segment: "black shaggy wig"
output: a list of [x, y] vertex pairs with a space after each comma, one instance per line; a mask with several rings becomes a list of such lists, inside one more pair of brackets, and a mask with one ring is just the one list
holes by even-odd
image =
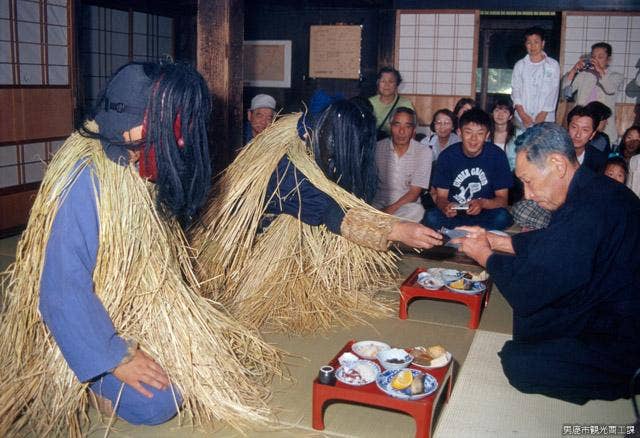
[[[207, 196], [211, 182], [211, 164], [206, 126], [211, 108], [210, 95], [204, 79], [194, 68], [185, 63], [162, 63], [159, 69], [159, 76], [152, 89], [147, 110], [146, 152], [154, 146], [158, 171], [157, 184], [158, 204], [161, 211], [167, 211], [178, 218], [183, 225], [188, 224], [195, 215]], [[179, 146], [174, 131], [174, 123], [179, 115], [180, 121], [180, 134], [183, 146]]]
[[[85, 127], [79, 130], [83, 135], [100, 139], [108, 156], [116, 162], [128, 162], [127, 149], [138, 149], [144, 145], [144, 153], [147, 158], [153, 152], [157, 168], [156, 188], [158, 209], [163, 214], [176, 217], [183, 226], [187, 226], [205, 200], [211, 184], [211, 165], [206, 126], [211, 110], [210, 94], [203, 78], [192, 66], [180, 62], [164, 61], [160, 63], [130, 63], [118, 69], [100, 95], [93, 113], [90, 117], [99, 123], [99, 133], [91, 132]], [[145, 138], [136, 142], [125, 142], [121, 133], [144, 123], [146, 131]], [[178, 117], [180, 121], [178, 133], [174, 130]]]
[[375, 117], [370, 109], [360, 101], [355, 100], [340, 100], [330, 105], [321, 115], [317, 123], [313, 144], [313, 148], [317, 163], [322, 169], [327, 177], [351, 193], [369, 203], [373, 200], [377, 186], [377, 175], [375, 163], [376, 129], [376, 122]]

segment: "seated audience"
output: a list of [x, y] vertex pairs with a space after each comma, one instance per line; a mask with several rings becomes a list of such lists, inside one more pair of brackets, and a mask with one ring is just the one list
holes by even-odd
[[491, 114], [493, 122], [493, 130], [489, 140], [505, 151], [513, 177], [513, 186], [509, 191], [508, 204], [512, 205], [523, 198], [523, 185], [513, 173], [515, 169], [515, 139], [517, 135], [517, 130], [513, 119], [514, 113], [514, 109], [509, 99], [500, 98], [494, 104], [492, 108]]
[[447, 109], [439, 109], [434, 115], [431, 123], [430, 128], [433, 133], [428, 140], [426, 137], [420, 142], [424, 145], [428, 146], [433, 152], [433, 161], [437, 160], [440, 152], [449, 146], [460, 141], [459, 136], [454, 132], [457, 128], [457, 119], [453, 112]]
[[507, 158], [503, 151], [493, 143], [487, 142], [491, 128], [491, 120], [489, 115], [480, 109], [474, 108], [464, 113], [459, 122], [459, 135], [463, 141], [449, 147], [440, 155], [433, 179], [433, 185], [436, 189], [436, 208], [429, 210], [425, 216], [424, 223], [435, 229], [442, 227], [452, 228], [463, 225], [479, 225], [491, 229], [504, 229], [511, 225], [512, 219], [507, 209], [508, 192], [513, 182]]
[[375, 159], [378, 176], [378, 186], [372, 205], [385, 212], [415, 222], [420, 222], [424, 215], [424, 209], [421, 203], [420, 197], [422, 190], [428, 189], [432, 162], [432, 151], [426, 146], [413, 139], [417, 122], [415, 113], [411, 108], [400, 107], [395, 110], [391, 119], [391, 137], [377, 142]]
[[251, 101], [251, 106], [247, 113], [248, 122], [245, 126], [244, 133], [244, 143], [247, 144], [267, 127], [271, 124], [275, 115], [276, 103], [275, 99], [271, 96], [266, 94], [257, 94]]
[[609, 117], [605, 132], [609, 137], [610, 141], [617, 142], [618, 136], [616, 129], [615, 112], [616, 95], [624, 79], [622, 74], [610, 70], [609, 65], [611, 60], [612, 48], [610, 44], [603, 42], [592, 44], [590, 58], [581, 57], [565, 76], [562, 81], [563, 92], [564, 96], [576, 94], [575, 101], [577, 105], [585, 105], [592, 101], [598, 101], [604, 104], [612, 110], [611, 116]]
[[524, 182], [526, 196], [553, 212], [548, 229], [506, 237], [498, 236], [476, 227], [467, 227], [468, 237], [454, 240], [462, 250], [485, 268], [513, 309], [513, 339], [506, 342], [499, 354], [506, 377], [515, 388], [525, 393], [536, 393], [578, 404], [594, 399], [614, 400], [631, 397], [630, 380], [640, 365], [640, 344], [637, 339], [640, 328], [640, 296], [638, 288], [640, 281], [640, 200], [625, 187], [578, 164], [573, 143], [562, 127], [545, 122], [528, 129], [517, 141], [516, 174]]
[[[581, 106], [575, 106], [568, 114], [567, 119], [569, 127], [568, 130], [577, 158], [578, 164], [589, 168], [596, 173], [602, 173], [608, 156], [588, 143], [595, 136], [597, 123], [595, 116], [585, 107]], [[548, 225], [551, 217], [551, 213], [531, 200], [525, 199], [515, 204], [512, 210], [514, 221], [519, 225], [527, 230], [532, 230], [544, 228]]]
[[596, 132], [590, 143], [597, 149], [608, 155], [611, 151], [611, 145], [609, 136], [604, 131], [608, 123], [608, 120], [611, 115], [611, 109], [605, 105], [598, 101], [592, 101], [584, 107], [592, 113], [598, 122]]
[[516, 128], [513, 119], [514, 113], [514, 109], [510, 102], [506, 99], [498, 99], [493, 106], [491, 111], [491, 115], [493, 122], [493, 129], [490, 136], [490, 140], [499, 147], [506, 153], [511, 171], [515, 170], [515, 148]]
[[590, 142], [596, 134], [596, 129], [598, 125], [598, 121], [597, 116], [590, 112], [588, 108], [580, 106], [575, 106], [569, 113], [567, 117], [569, 136], [570, 134], [579, 164], [588, 167], [596, 173], [601, 173], [606, 162], [607, 155], [590, 144]]
[[615, 156], [608, 159], [604, 170], [604, 174], [610, 178], [623, 184], [625, 184], [627, 179], [628, 167], [626, 162], [621, 156]]
[[621, 156], [625, 159], [628, 163], [634, 155], [640, 153], [640, 125], [634, 125], [627, 129], [623, 135], [622, 139], [618, 147], [618, 151]]
[[560, 70], [558, 62], [544, 52], [545, 41], [544, 30], [539, 27], [533, 27], [525, 31], [524, 38], [524, 44], [528, 54], [515, 64], [512, 75], [512, 98], [516, 112], [516, 125], [522, 129], [530, 127], [534, 124], [546, 121], [551, 122], [555, 121], [555, 113], [558, 97]]
[[402, 78], [399, 71], [391, 67], [382, 67], [377, 76], [377, 94], [369, 98], [373, 107], [378, 133], [378, 140], [389, 136], [391, 132], [390, 127], [390, 122], [393, 111], [397, 108], [402, 107], [413, 109], [413, 106], [410, 100], [398, 94], [398, 87], [402, 81]]
[[457, 101], [453, 111], [458, 121], [462, 114], [467, 111], [471, 109], [476, 107], [476, 101], [470, 98], [462, 98]]

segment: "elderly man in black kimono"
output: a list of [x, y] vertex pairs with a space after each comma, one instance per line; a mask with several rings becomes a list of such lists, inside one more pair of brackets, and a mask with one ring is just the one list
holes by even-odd
[[543, 123], [530, 128], [517, 140], [516, 174], [524, 184], [526, 196], [553, 213], [548, 228], [507, 237], [498, 236], [477, 227], [467, 227], [468, 236], [458, 240], [463, 251], [485, 267], [513, 309], [513, 340], [507, 342], [500, 353], [503, 369], [511, 384], [522, 392], [537, 393], [579, 404], [595, 399], [611, 400], [630, 396], [630, 380], [640, 364], [640, 200], [623, 185], [579, 165], [571, 140], [564, 129], [552, 123]]

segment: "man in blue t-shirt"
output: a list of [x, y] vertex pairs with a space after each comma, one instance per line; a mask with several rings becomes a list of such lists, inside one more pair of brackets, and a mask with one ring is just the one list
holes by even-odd
[[487, 141], [491, 127], [491, 119], [487, 113], [479, 109], [473, 109], [464, 113], [460, 118], [458, 132], [462, 141], [451, 146], [444, 150], [439, 157], [432, 184], [437, 190], [436, 207], [425, 214], [423, 223], [436, 230], [442, 227], [452, 228], [464, 225], [477, 225], [490, 230], [494, 229], [501, 230], [512, 225], [512, 218], [506, 208], [508, 200], [508, 189], [512, 187], [513, 180], [506, 155], [499, 147]]

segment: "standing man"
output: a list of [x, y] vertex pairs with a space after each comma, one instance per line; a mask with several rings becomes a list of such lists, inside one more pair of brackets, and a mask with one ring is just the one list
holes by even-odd
[[464, 252], [485, 267], [513, 309], [513, 340], [507, 342], [500, 353], [504, 372], [512, 385], [524, 393], [537, 393], [579, 404], [595, 399], [611, 400], [630, 396], [630, 380], [640, 365], [640, 344], [637, 339], [640, 327], [640, 201], [628, 188], [602, 175], [597, 175], [585, 166], [579, 166], [571, 139], [562, 127], [545, 122], [528, 129], [517, 141], [516, 174], [524, 182], [525, 196], [553, 213], [547, 229], [505, 237], [497, 236], [476, 227], [466, 228], [470, 235], [456, 241]]
[[433, 186], [437, 188], [436, 208], [429, 210], [425, 216], [424, 224], [434, 229], [445, 227], [451, 228], [463, 225], [480, 225], [489, 229], [505, 229], [511, 225], [512, 219], [506, 208], [508, 201], [508, 190], [514, 184], [506, 155], [497, 145], [486, 141], [490, 133], [491, 121], [490, 116], [481, 109], [474, 108], [464, 113], [460, 118], [458, 133], [462, 141], [447, 148], [440, 154], [433, 179]]
[[271, 96], [266, 94], [257, 94], [251, 101], [251, 106], [247, 113], [247, 117], [248, 123], [245, 124], [244, 135], [244, 144], [248, 143], [272, 123], [275, 115], [276, 103], [275, 99]]
[[421, 191], [428, 188], [433, 157], [431, 149], [413, 139], [416, 126], [416, 114], [411, 108], [400, 107], [395, 110], [391, 119], [391, 138], [383, 139], [377, 143], [375, 160], [378, 174], [378, 188], [372, 205], [386, 213], [419, 223], [424, 215], [424, 209], [420, 201]]
[[586, 105], [593, 101], [599, 101], [611, 109], [611, 114], [604, 130], [613, 144], [617, 144], [618, 135], [615, 117], [615, 108], [617, 93], [624, 80], [624, 76], [609, 69], [612, 53], [612, 46], [605, 42], [599, 42], [591, 46], [590, 58], [580, 58], [564, 77], [562, 82], [563, 94], [568, 95], [576, 94], [575, 99], [577, 105]]
[[545, 121], [554, 122], [559, 89], [560, 71], [558, 62], [546, 55], [544, 51], [545, 41], [544, 30], [538, 27], [534, 27], [527, 30], [524, 35], [527, 55], [515, 64], [512, 76], [512, 99], [516, 112], [516, 124], [523, 129]]

